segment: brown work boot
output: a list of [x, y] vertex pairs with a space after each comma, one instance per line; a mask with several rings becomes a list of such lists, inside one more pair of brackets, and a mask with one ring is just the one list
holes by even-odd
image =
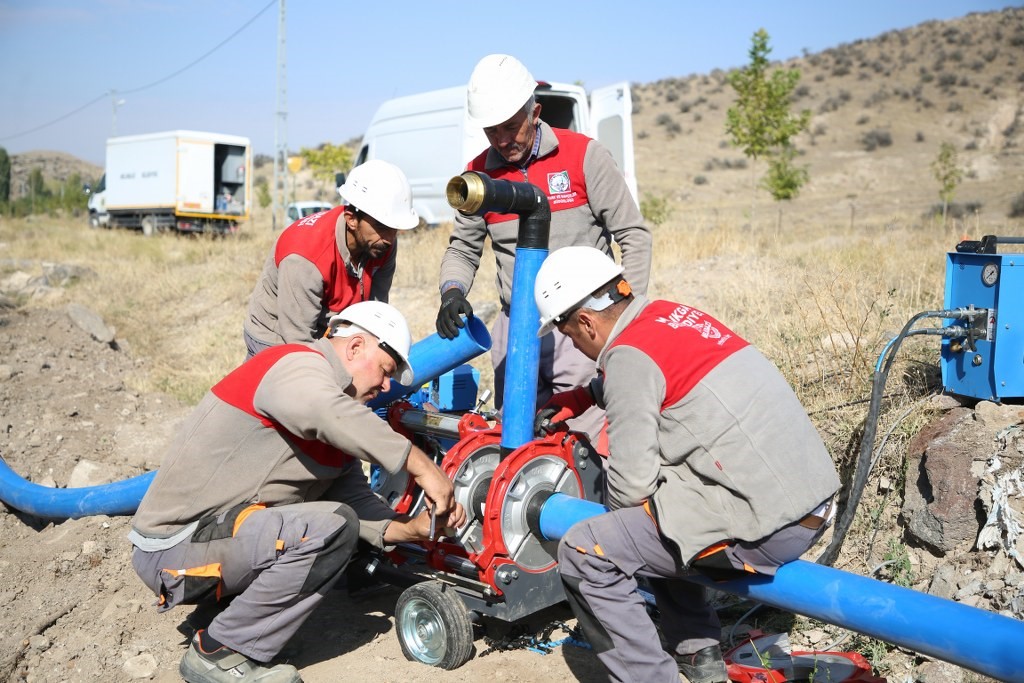
[[212, 652], [207, 652], [202, 649], [200, 641], [202, 631], [198, 631], [193, 638], [190, 646], [180, 663], [179, 672], [188, 683], [303, 683], [296, 668], [290, 665], [282, 664], [266, 666], [224, 646], [219, 647]]
[[715, 644], [702, 649], [692, 655], [675, 655], [680, 674], [690, 683], [727, 683], [729, 679], [726, 666], [719, 645]]

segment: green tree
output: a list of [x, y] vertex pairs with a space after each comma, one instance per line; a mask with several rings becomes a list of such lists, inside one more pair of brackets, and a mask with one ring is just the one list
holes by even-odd
[[256, 186], [257, 200], [261, 208], [266, 209], [272, 202], [272, 197], [269, 190], [269, 184], [267, 178], [261, 175], [256, 181]]
[[5, 148], [0, 147], [0, 204], [5, 204], [9, 201], [10, 197], [11, 169], [11, 160]]
[[741, 148], [746, 156], [751, 159], [752, 187], [752, 221], [756, 176], [756, 161], [761, 158], [769, 158], [774, 164], [764, 184], [777, 200], [792, 198], [809, 178], [806, 168], [797, 168], [792, 163], [794, 152], [792, 140], [799, 133], [807, 130], [810, 118], [808, 109], [795, 114], [790, 111], [791, 96], [800, 77], [798, 69], [776, 69], [769, 74], [769, 35], [763, 28], [754, 33], [749, 54], [751, 64], [730, 74], [728, 80], [737, 94], [736, 103], [727, 111], [726, 130], [734, 146]]
[[937, 156], [932, 165], [933, 174], [940, 186], [939, 196], [942, 201], [942, 217], [944, 227], [946, 222], [948, 206], [952, 201], [957, 187], [963, 178], [963, 171], [959, 166], [956, 148], [950, 142], [942, 142]]
[[312, 171], [315, 178], [326, 184], [334, 181], [335, 173], [349, 171], [352, 159], [351, 150], [347, 147], [334, 145], [330, 143], [323, 143], [317, 149], [302, 148], [299, 154]]
[[798, 166], [793, 163], [796, 152], [795, 148], [787, 145], [770, 158], [768, 170], [762, 181], [762, 185], [772, 196], [776, 201], [793, 199], [798, 196], [801, 187], [808, 181], [809, 173], [806, 167]]

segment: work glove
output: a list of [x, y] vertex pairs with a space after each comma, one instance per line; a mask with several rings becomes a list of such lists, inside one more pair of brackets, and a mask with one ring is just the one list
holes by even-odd
[[444, 292], [441, 297], [441, 302], [436, 321], [436, 328], [439, 335], [446, 339], [454, 339], [459, 333], [459, 329], [464, 327], [465, 323], [460, 316], [464, 314], [468, 317], [473, 317], [473, 308], [461, 290], [456, 287], [452, 287]]
[[571, 390], [555, 394], [537, 413], [534, 424], [534, 432], [536, 436], [541, 437], [564, 428], [567, 420], [578, 417], [596, 403], [588, 384]]

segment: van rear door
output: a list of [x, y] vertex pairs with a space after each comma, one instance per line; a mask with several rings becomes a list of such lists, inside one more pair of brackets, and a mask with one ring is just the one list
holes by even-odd
[[623, 82], [593, 90], [590, 96], [590, 136], [600, 141], [610, 152], [624, 174], [629, 189], [634, 199], [639, 205], [636, 175], [632, 122], [632, 104], [629, 82]]

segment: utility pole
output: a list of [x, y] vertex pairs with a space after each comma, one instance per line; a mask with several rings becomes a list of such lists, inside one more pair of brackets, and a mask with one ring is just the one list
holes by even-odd
[[275, 144], [272, 197], [272, 229], [277, 230], [279, 213], [283, 208], [286, 189], [285, 166], [287, 159], [287, 119], [286, 54], [286, 0], [279, 0], [280, 13], [279, 18], [277, 56], [277, 98], [275, 132]]
[[119, 106], [125, 104], [125, 100], [117, 98], [117, 90], [111, 90], [112, 112], [112, 128], [111, 137], [117, 137], [117, 111]]

